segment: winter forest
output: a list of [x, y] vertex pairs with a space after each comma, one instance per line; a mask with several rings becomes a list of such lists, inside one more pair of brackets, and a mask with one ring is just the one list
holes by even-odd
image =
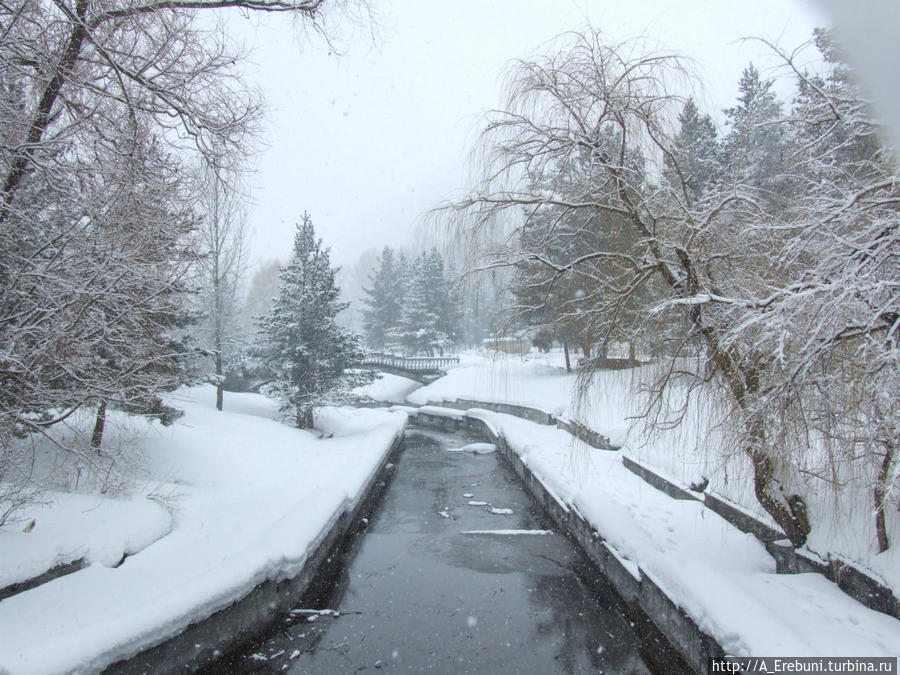
[[[479, 119], [471, 153], [472, 181], [418, 220], [421, 244], [378, 246], [349, 269], [338, 266], [316, 227], [328, 217], [297, 204], [292, 248], [279, 260], [260, 261], [249, 254], [254, 223], [248, 221], [253, 165], [266, 105], [244, 80], [241, 51], [214, 19], [222, 11], [284, 13], [303, 30], [329, 35], [343, 24], [374, 21], [367, 6], [326, 0], [193, 2], [11, 0], [0, 5], [0, 524], [17, 535], [43, 523], [28, 510], [65, 494], [131, 496], [140, 480], [145, 430], [184, 424], [180, 393], [201, 385], [220, 415], [252, 392], [273, 400], [280, 423], [331, 438], [321, 426], [381, 376], [361, 365], [368, 354], [434, 358], [478, 353], [492, 379], [503, 377], [499, 364], [558, 355], [558, 375], [571, 384], [571, 400], [561, 401], [589, 427], [608, 398], [622, 402], [629, 451], [678, 435], [686, 450], [659, 460], [665, 470], [723, 494], [783, 532], [793, 548], [838, 556], [871, 571], [900, 598], [895, 551], [900, 542], [900, 195], [898, 156], [838, 37], [818, 28], [805, 46], [755, 41], [780, 64], [776, 73], [747, 63], [737, 83], [738, 97], [721, 114], [704, 106], [703, 80], [687, 58], [640, 38], [615, 43], [591, 25], [562, 35], [506, 68], [497, 107]], [[512, 404], [523, 398], [496, 385]]]

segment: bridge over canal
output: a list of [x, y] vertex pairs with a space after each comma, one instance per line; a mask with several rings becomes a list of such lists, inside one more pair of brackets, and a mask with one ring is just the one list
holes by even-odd
[[459, 363], [459, 356], [421, 357], [407, 357], [396, 355], [380, 353], [368, 353], [358, 362], [359, 366], [373, 369], [409, 378], [424, 384], [428, 384], [445, 375], [447, 368]]

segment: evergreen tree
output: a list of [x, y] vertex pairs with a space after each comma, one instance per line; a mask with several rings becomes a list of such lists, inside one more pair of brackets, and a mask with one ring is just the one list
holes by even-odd
[[365, 290], [368, 296], [364, 301], [366, 305], [363, 320], [369, 346], [375, 350], [402, 351], [409, 354], [441, 352], [456, 339], [459, 321], [454, 305], [451, 301], [452, 283], [445, 267], [443, 256], [435, 247], [419, 254], [412, 265], [408, 264], [405, 255], [386, 246], [382, 252], [371, 278], [371, 287]]
[[188, 291], [186, 280], [193, 255], [190, 246], [192, 215], [183, 205], [184, 187], [170, 156], [162, 152], [157, 141], [137, 124], [131, 144], [116, 152], [98, 153], [98, 168], [90, 181], [67, 184], [78, 200], [63, 204], [49, 199], [45, 186], [33, 175], [24, 176], [20, 195], [28, 201], [27, 218], [23, 207], [11, 212], [0, 236], [0, 349], [5, 355], [0, 396], [0, 443], [6, 434], [43, 433], [77, 409], [88, 407], [98, 411], [91, 444], [100, 449], [108, 406], [151, 415], [164, 414], [159, 395], [185, 382], [185, 363], [191, 350], [183, 331], [193, 318], [184, 309]]
[[257, 353], [263, 369], [273, 378], [274, 387], [283, 402], [283, 409], [292, 413], [299, 428], [310, 428], [313, 424], [313, 408], [338, 392], [352, 379], [345, 375], [345, 369], [361, 356], [358, 337], [336, 323], [336, 317], [348, 304], [339, 300], [339, 289], [335, 282], [337, 269], [331, 266], [329, 251], [316, 236], [309, 214], [304, 215], [296, 230], [292, 258], [288, 265], [281, 269], [279, 293], [270, 312], [260, 323], [260, 342]]
[[708, 190], [720, 175], [720, 154], [715, 126], [709, 115], [700, 113], [693, 99], [689, 97], [679, 115], [679, 132], [675, 139], [672, 155], [666, 157], [666, 167], [665, 174], [670, 184], [681, 187], [689, 206], [697, 202]]
[[449, 342], [449, 338], [441, 329], [441, 310], [444, 300], [443, 262], [438, 252], [434, 250], [419, 255], [414, 264], [406, 293], [397, 333], [398, 341], [407, 354], [423, 353], [432, 357], [436, 350], [442, 350]]
[[531, 223], [522, 233], [521, 246], [528, 254], [516, 265], [514, 281], [511, 288], [516, 303], [513, 309], [513, 323], [533, 328], [533, 345], [548, 350], [556, 341], [564, 348], [567, 370], [571, 370], [570, 348], [578, 347], [587, 359], [595, 353], [600, 358], [606, 358], [608, 344], [614, 337], [620, 339], [628, 337], [627, 325], [633, 311], [634, 300], [609, 313], [609, 319], [599, 331], [597, 317], [592, 314], [605, 295], [617, 293], [618, 276], [617, 257], [626, 254], [632, 244], [627, 238], [619, 216], [609, 210], [601, 210], [587, 218], [569, 215], [553, 205], [536, 210], [531, 216]]
[[409, 300], [409, 294], [414, 282], [415, 270], [415, 264], [408, 259], [402, 252], [398, 252], [396, 258], [396, 286], [399, 297], [399, 309], [397, 314], [386, 327], [385, 334], [385, 350], [392, 353], [404, 351], [404, 343], [402, 325], [406, 305]]
[[260, 264], [251, 278], [247, 292], [241, 319], [244, 326], [250, 328], [256, 325], [261, 318], [269, 313], [275, 298], [278, 294], [278, 280], [280, 269], [279, 260], [271, 259]]
[[791, 196], [789, 182], [785, 180], [784, 162], [788, 154], [786, 129], [782, 122], [782, 105], [772, 90], [773, 81], [761, 79], [759, 71], [750, 63], [740, 78], [737, 106], [724, 110], [730, 130], [724, 144], [726, 169], [728, 178], [745, 188], [755, 188], [758, 192], [756, 196], [764, 200], [766, 206], [776, 208], [788, 202]]
[[438, 336], [441, 348], [453, 341], [453, 337], [456, 331], [453, 324], [450, 297], [451, 291], [451, 284], [448, 278], [443, 257], [435, 246], [428, 251], [422, 254], [422, 262], [421, 276], [418, 282], [423, 288], [425, 303], [430, 315], [436, 317], [434, 328]]
[[441, 310], [441, 330], [447, 335], [449, 343], [455, 345], [460, 343], [462, 339], [462, 297], [461, 282], [459, 272], [452, 263], [444, 266], [443, 300]]
[[363, 325], [366, 332], [367, 343], [372, 349], [383, 351], [388, 343], [390, 333], [397, 330], [401, 314], [405, 290], [404, 286], [405, 280], [401, 268], [405, 263], [405, 258], [389, 247], [385, 246], [377, 263], [377, 267], [370, 279], [372, 287], [364, 289], [368, 297], [364, 300], [366, 307], [363, 313]]

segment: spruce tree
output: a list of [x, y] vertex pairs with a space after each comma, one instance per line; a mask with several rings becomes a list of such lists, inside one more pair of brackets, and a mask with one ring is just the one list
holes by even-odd
[[304, 214], [296, 229], [292, 257], [288, 265], [281, 269], [279, 293], [270, 312], [260, 323], [260, 342], [256, 352], [262, 367], [272, 379], [275, 390], [282, 400], [283, 410], [294, 415], [296, 427], [312, 428], [314, 407], [340, 391], [352, 379], [345, 374], [345, 369], [361, 357], [358, 337], [349, 330], [338, 325], [335, 317], [348, 306], [339, 300], [339, 290], [335, 281], [337, 269], [331, 266], [329, 251], [315, 235], [314, 227], [308, 214]]
[[446, 276], [443, 258], [437, 248], [433, 247], [430, 251], [423, 253], [420, 284], [422, 285], [426, 303], [430, 314], [435, 317], [435, 329], [443, 343], [449, 342], [452, 331], [448, 316], [448, 309], [450, 286]]
[[406, 353], [412, 355], [423, 353], [428, 356], [433, 356], [436, 349], [442, 349], [449, 339], [440, 329], [441, 320], [440, 309], [442, 302], [440, 294], [443, 272], [443, 261], [439, 266], [429, 253], [423, 252], [417, 258], [413, 266], [411, 277], [406, 293], [398, 329], [399, 341]]
[[740, 79], [737, 105], [725, 110], [727, 124], [730, 128], [724, 144], [724, 162], [729, 179], [746, 190], [756, 190], [757, 198], [776, 211], [783, 207], [792, 198], [790, 181], [786, 180], [784, 163], [789, 154], [784, 124], [780, 124], [782, 116], [782, 105], [772, 89], [773, 81], [762, 79], [759, 72], [751, 63], [744, 71]]
[[368, 297], [364, 301], [366, 305], [363, 315], [363, 323], [366, 333], [367, 343], [372, 349], [383, 351], [389, 341], [389, 334], [396, 329], [399, 322], [403, 304], [405, 279], [400, 267], [406, 263], [404, 257], [389, 247], [385, 246], [379, 258], [377, 267], [370, 279], [372, 287], [364, 289]]
[[679, 132], [675, 139], [672, 155], [667, 157], [665, 175], [672, 185], [682, 187], [689, 206], [694, 205], [712, 186], [721, 173], [720, 153], [715, 125], [709, 115], [700, 113], [693, 99], [689, 97], [679, 115]]
[[415, 273], [415, 262], [408, 259], [404, 253], [397, 251], [395, 266], [396, 271], [394, 286], [398, 299], [397, 306], [397, 314], [391, 316], [385, 327], [385, 352], [396, 353], [404, 351], [403, 326], [404, 316], [407, 312], [406, 306], [410, 299], [410, 290], [413, 286]]

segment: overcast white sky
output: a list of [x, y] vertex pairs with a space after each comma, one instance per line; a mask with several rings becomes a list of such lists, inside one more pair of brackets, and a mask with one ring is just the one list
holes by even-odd
[[714, 115], [733, 103], [741, 70], [749, 60], [765, 64], [761, 45], [739, 42], [740, 37], [756, 35], [793, 47], [809, 39], [813, 28], [828, 21], [809, 0], [410, 0], [371, 0], [380, 18], [379, 39], [364, 31], [341, 42], [342, 56], [331, 55], [321, 41], [298, 38], [290, 26], [271, 19], [231, 17], [232, 30], [252, 49], [250, 79], [260, 85], [271, 108], [266, 123], [269, 147], [262, 156], [253, 182], [255, 203], [250, 215], [255, 258], [288, 257], [292, 243], [294, 223], [306, 209], [338, 264], [351, 267], [366, 248], [406, 245], [421, 214], [465, 186], [466, 157], [483, 111], [498, 105], [501, 74], [508, 61], [534, 52], [556, 35], [592, 22], [614, 41], [644, 34], [695, 59], [708, 89], [707, 111]]

